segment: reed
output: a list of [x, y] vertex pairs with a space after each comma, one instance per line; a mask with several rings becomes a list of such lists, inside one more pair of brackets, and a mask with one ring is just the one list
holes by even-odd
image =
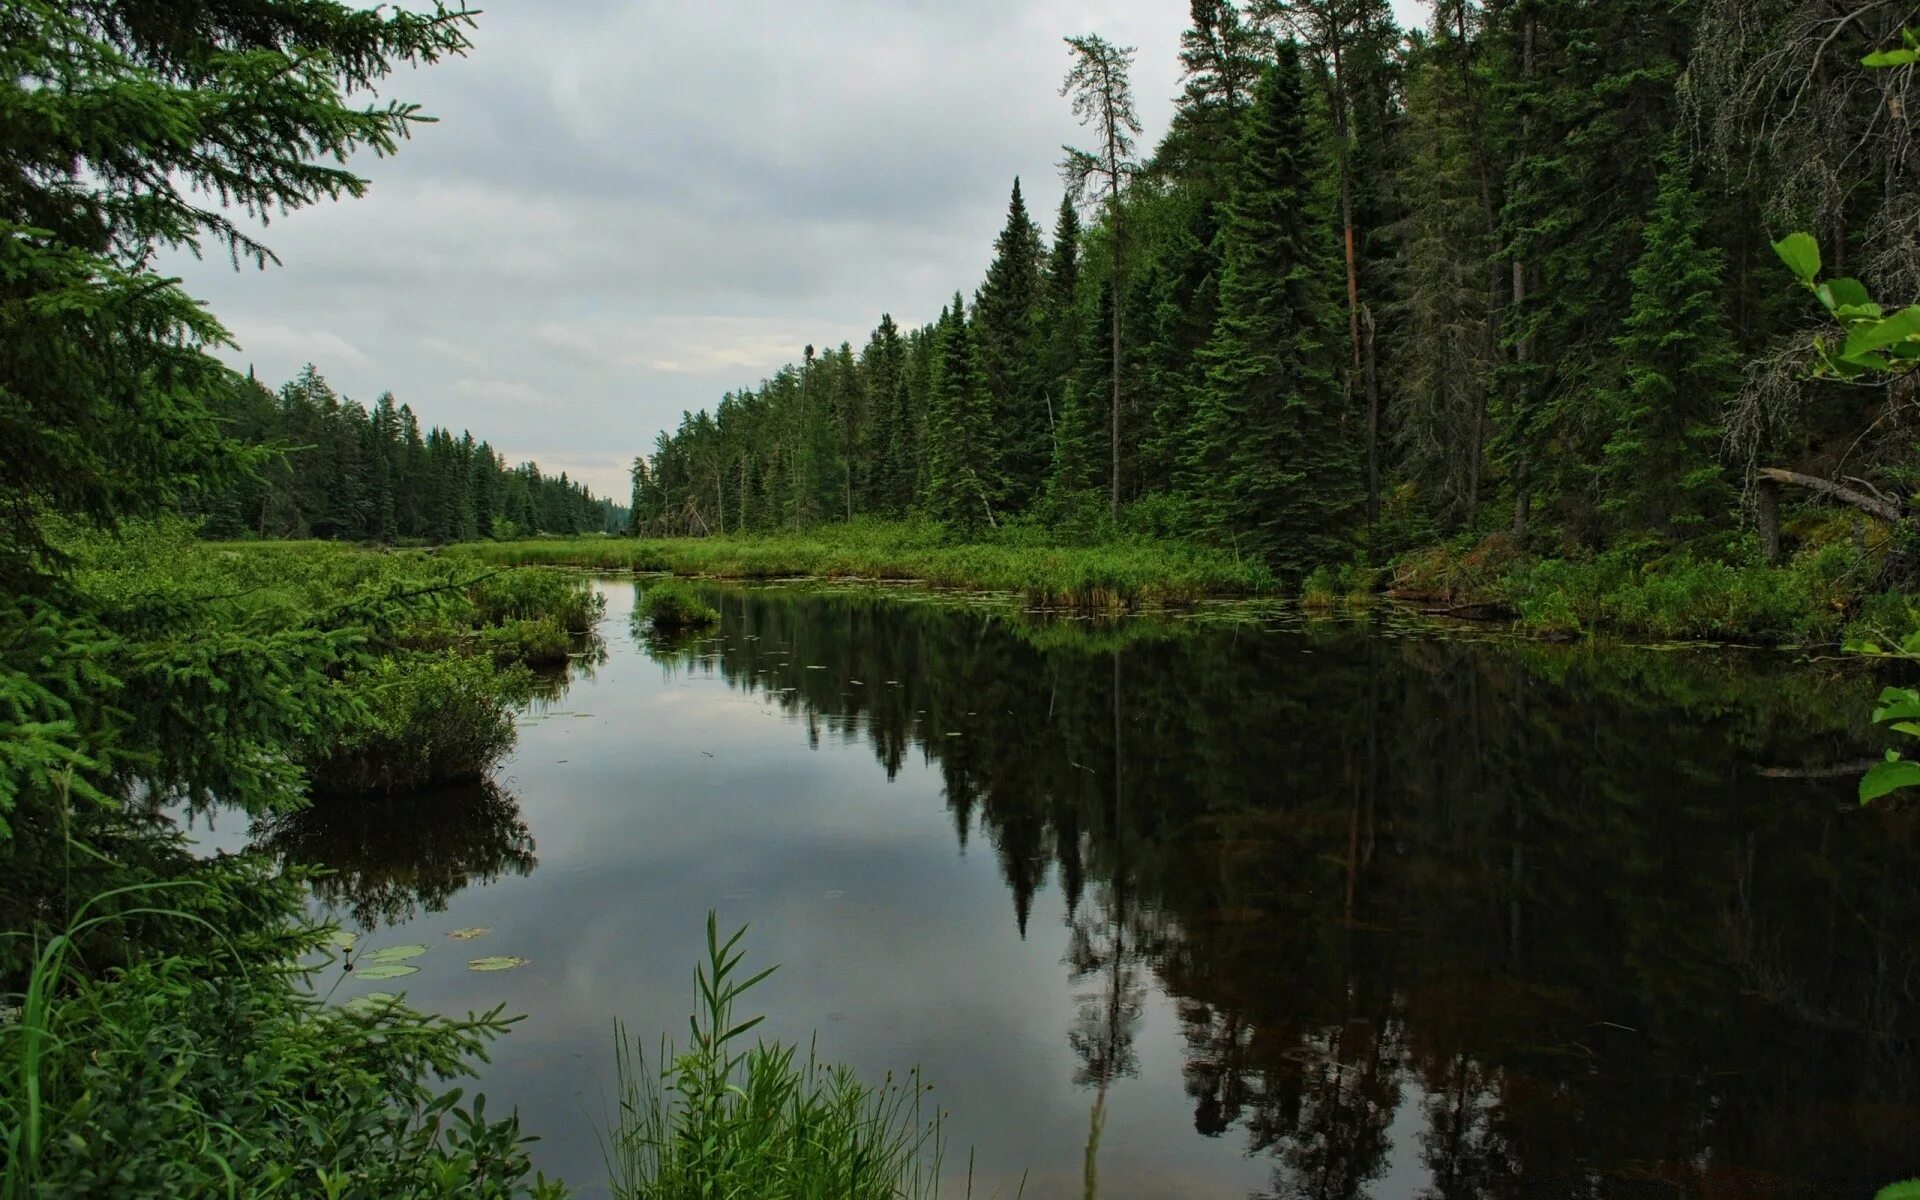
[[742, 967], [744, 927], [723, 941], [711, 912], [706, 925], [706, 958], [696, 971], [699, 1000], [691, 1025], [691, 1044], [682, 1051], [663, 1038], [651, 1068], [640, 1046], [619, 1029], [616, 1062], [619, 1084], [617, 1125], [603, 1141], [614, 1195], [620, 1200], [706, 1200], [711, 1197], [753, 1197], [757, 1200], [886, 1200], [937, 1197], [943, 1149], [940, 1113], [925, 1099], [930, 1089], [915, 1071], [868, 1086], [845, 1067], [822, 1064], [811, 1045], [803, 1059], [796, 1046], [759, 1041], [749, 1047], [743, 1040], [764, 1018], [736, 1019], [740, 1000], [774, 971], [770, 968], [748, 976]]

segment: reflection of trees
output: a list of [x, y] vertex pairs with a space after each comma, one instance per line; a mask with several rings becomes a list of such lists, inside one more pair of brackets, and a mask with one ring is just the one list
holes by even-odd
[[474, 882], [489, 883], [505, 874], [525, 876], [537, 865], [534, 842], [514, 798], [491, 783], [399, 798], [325, 800], [271, 823], [258, 838], [258, 846], [288, 865], [322, 869], [311, 885], [317, 897], [330, 906], [346, 909], [366, 929], [408, 920], [420, 911], [441, 912], [453, 895]]
[[959, 836], [991, 845], [1023, 931], [1038, 891], [1055, 881], [1067, 900], [1080, 1081], [1095, 1095], [1133, 1067], [1135, 1021], [1150, 981], [1176, 998], [1188, 1058], [1183, 1078], [1201, 1134], [1239, 1133], [1274, 1165], [1274, 1195], [1360, 1198], [1383, 1176], [1395, 1114], [1418, 1140], [1401, 1158], [1425, 1165], [1433, 1198], [1608, 1194], [1606, 1180], [1635, 1173], [1678, 1195], [1707, 1191], [1718, 1163], [1779, 1180], [1783, 1194], [1846, 1194], [1920, 1169], [1920, 1079], [1920, 878], [1902, 819], [1850, 805], [1847, 778], [1783, 778], [1782, 770], [1859, 759], [1872, 680], [1785, 660], [1384, 636], [1333, 625], [1276, 631], [1150, 625], [1125, 637], [1074, 622], [1037, 630], [1016, 617], [856, 597], [718, 591], [719, 636], [675, 663], [763, 693], [822, 737], [863, 738], [889, 772], [920, 755], [940, 771]]

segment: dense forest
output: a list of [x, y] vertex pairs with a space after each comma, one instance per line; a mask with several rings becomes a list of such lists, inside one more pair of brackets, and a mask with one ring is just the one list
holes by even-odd
[[1775, 547], [1754, 537], [1755, 514], [1788, 503], [1788, 549], [1850, 526], [1793, 503], [1854, 505], [1912, 491], [1912, 382], [1818, 382], [1807, 367], [1821, 312], [1799, 293], [1769, 245], [1790, 230], [1811, 230], [1834, 267], [1894, 300], [1920, 291], [1920, 161], [1907, 124], [1914, 70], [1863, 71], [1862, 56], [1894, 43], [1915, 5], [1873, 0], [1437, 0], [1428, 29], [1401, 31], [1383, 0], [1195, 0], [1179, 52], [1185, 81], [1166, 137], [1144, 155], [1127, 72], [1134, 52], [1094, 37], [1070, 39], [1066, 86], [1092, 149], [1066, 153], [1067, 194], [1046, 237], [1016, 181], [985, 279], [920, 329], [883, 317], [867, 342], [816, 353], [684, 420], [633, 466], [636, 530], [695, 534], [797, 527], [865, 514], [926, 516], [970, 531], [1027, 520], [1072, 533], [1121, 529], [1190, 535], [1260, 553], [1283, 573], [1329, 563], [1373, 562], [1441, 542], [1547, 554], [1759, 560]]
[[275, 393], [250, 374], [213, 391], [214, 408], [235, 440], [262, 452], [257, 468], [192, 498], [187, 509], [204, 520], [204, 532], [217, 537], [301, 538], [448, 543], [486, 537], [617, 532], [628, 524], [628, 512], [560, 474], [549, 478], [532, 461], [510, 468], [489, 443], [436, 426], [423, 433], [413, 409], [385, 392], [371, 408], [338, 395], [310, 364]]

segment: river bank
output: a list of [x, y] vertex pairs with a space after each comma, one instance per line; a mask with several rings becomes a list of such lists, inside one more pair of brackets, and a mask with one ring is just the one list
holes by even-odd
[[1914, 624], [1908, 596], [1883, 586], [1880, 556], [1842, 541], [1811, 548], [1776, 566], [1669, 555], [1653, 557], [1614, 553], [1566, 559], [1519, 554], [1498, 537], [1406, 553], [1377, 571], [1355, 566], [1316, 571], [1289, 587], [1262, 565], [1218, 548], [1150, 538], [1088, 544], [1051, 543], [1027, 531], [967, 541], [953, 540], [936, 527], [859, 522], [796, 533], [672, 539], [593, 537], [460, 544], [456, 551], [483, 563], [665, 572], [733, 581], [799, 577], [915, 582], [938, 588], [1014, 593], [1030, 607], [1108, 613], [1191, 606], [1209, 600], [1289, 597], [1319, 610], [1352, 610], [1382, 603], [1400, 604], [1424, 613], [1500, 624], [1529, 635], [1561, 638], [1600, 634], [1643, 640], [1705, 640], [1769, 646], [1835, 644], [1847, 639], [1896, 637]]

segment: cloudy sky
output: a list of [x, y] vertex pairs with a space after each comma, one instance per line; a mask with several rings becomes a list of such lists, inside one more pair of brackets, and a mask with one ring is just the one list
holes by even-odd
[[[802, 345], [860, 344], [883, 310], [907, 326], [930, 320], [953, 291], [978, 284], [1016, 174], [1044, 226], [1059, 202], [1058, 148], [1081, 134], [1057, 88], [1068, 61], [1061, 37], [1090, 30], [1139, 48], [1134, 80], [1149, 148], [1164, 131], [1177, 85], [1177, 40], [1188, 14], [1181, 0], [486, 0], [470, 57], [392, 79], [388, 91], [439, 117], [395, 158], [357, 164], [373, 182], [368, 196], [275, 220], [266, 237], [285, 265], [237, 273], [219, 256], [170, 264], [230, 327], [243, 347], [232, 358], [277, 384], [311, 360], [341, 393], [367, 402], [389, 389], [428, 422], [470, 428], [515, 461], [531, 458], [624, 497], [627, 464], [685, 409], [698, 409], [798, 358]], [[1404, 22], [1416, 18], [1424, 0], [1395, 0]]]

